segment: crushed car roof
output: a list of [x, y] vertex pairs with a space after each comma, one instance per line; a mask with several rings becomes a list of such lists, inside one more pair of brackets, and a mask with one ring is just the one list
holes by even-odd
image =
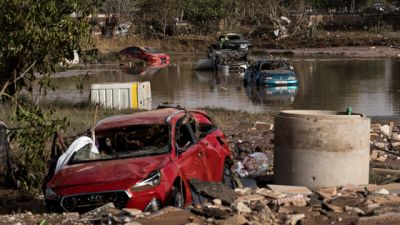
[[165, 108], [156, 110], [139, 112], [131, 114], [111, 116], [104, 119], [100, 121], [96, 124], [95, 131], [99, 132], [113, 128], [120, 128], [126, 126], [135, 125], [156, 124], [160, 124], [164, 123], [169, 116], [180, 111], [184, 112], [180, 109], [172, 108]]

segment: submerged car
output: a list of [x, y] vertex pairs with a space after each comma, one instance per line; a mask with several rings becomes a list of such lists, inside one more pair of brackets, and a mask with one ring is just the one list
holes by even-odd
[[129, 47], [124, 49], [120, 51], [120, 55], [126, 57], [136, 58], [145, 60], [146, 61], [151, 64], [167, 63], [168, 62], [169, 64], [170, 56], [166, 54], [155, 48], [151, 47], [148, 47], [141, 46], [137, 47]]
[[228, 33], [228, 34], [223, 35], [218, 38], [218, 44], [220, 48], [221, 49], [225, 49], [240, 50], [247, 51], [251, 45], [249, 41], [244, 38], [241, 34], [232, 33]]
[[156, 210], [163, 206], [170, 205], [181, 207], [190, 203], [192, 199], [188, 180], [196, 178], [200, 180], [218, 182], [222, 181], [229, 165], [228, 161], [231, 155], [225, 135], [215, 125], [205, 112], [197, 110], [183, 110], [175, 108], [165, 108], [156, 110], [125, 115], [113, 116], [99, 121], [94, 129], [95, 141], [88, 137], [76, 140], [62, 156], [58, 160], [54, 175], [46, 185], [45, 196], [46, 207], [54, 211], [70, 211], [85, 212], [111, 202], [118, 208], [135, 208], [146, 211]]
[[281, 60], [262, 60], [257, 62], [253, 65], [249, 67], [246, 71], [244, 75], [244, 85], [250, 84], [265, 85], [271, 86], [288, 85], [298, 85], [298, 80], [292, 66], [285, 61]]

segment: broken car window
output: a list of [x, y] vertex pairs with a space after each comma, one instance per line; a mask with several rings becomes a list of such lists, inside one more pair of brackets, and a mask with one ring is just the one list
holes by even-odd
[[216, 126], [210, 123], [211, 124], [205, 123], [201, 123], [200, 122], [199, 127], [200, 138], [204, 138], [206, 135], [210, 133], [216, 129]]
[[70, 163], [79, 163], [98, 160], [108, 160], [112, 159], [125, 158], [149, 156], [169, 153], [169, 129], [167, 125], [160, 125], [138, 125], [110, 130], [97, 135], [96, 140], [96, 144], [100, 154], [96, 154], [90, 151], [90, 147], [85, 146], [76, 153], [71, 159]]
[[158, 49], [151, 47], [144, 47], [145, 50], [150, 53], [161, 53]]
[[181, 124], [178, 128], [177, 126], [176, 135], [177, 135], [175, 139], [176, 139], [176, 143], [180, 151], [185, 149], [192, 144], [193, 144], [193, 141], [190, 128], [191, 127], [186, 124]]

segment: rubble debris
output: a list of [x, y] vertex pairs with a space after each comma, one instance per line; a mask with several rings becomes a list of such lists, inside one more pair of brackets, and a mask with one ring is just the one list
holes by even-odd
[[400, 213], [385, 213], [385, 214], [368, 217], [360, 217], [356, 224], [357, 225], [379, 225], [396, 224], [400, 224]]
[[389, 125], [384, 125], [380, 127], [381, 132], [388, 137], [390, 137], [391, 129]]
[[329, 187], [327, 188], [319, 188], [315, 191], [317, 195], [321, 197], [321, 198], [325, 200], [326, 199], [331, 199], [336, 196], [338, 195], [337, 188], [335, 187]]
[[391, 193], [387, 190], [383, 188], [378, 190], [373, 192], [375, 194], [387, 195]]
[[298, 221], [299, 221], [305, 218], [305, 215], [303, 214], [295, 214], [291, 215], [287, 215], [286, 217], [286, 221], [285, 224], [294, 225], [296, 225]]
[[251, 213], [252, 211], [246, 204], [240, 201], [238, 202], [234, 205], [234, 206], [236, 210], [240, 213]]
[[109, 209], [115, 209], [115, 207], [114, 203], [110, 202], [112, 203], [108, 203], [102, 206], [92, 210], [83, 214], [82, 217], [93, 217], [101, 214], [105, 212]]
[[256, 193], [264, 196], [268, 198], [274, 199], [278, 199], [286, 197], [288, 195], [275, 191], [264, 188], [261, 188], [256, 191]]
[[344, 209], [342, 207], [327, 203], [322, 203], [322, 206], [327, 209], [334, 212], [339, 213], [344, 211]]
[[230, 187], [223, 183], [215, 182], [207, 182], [196, 179], [191, 179], [190, 182], [191, 187], [193, 187], [194, 191], [207, 198], [211, 200], [217, 198], [221, 200], [222, 204], [226, 204], [229, 205], [233, 203], [237, 197], [236, 194]]
[[238, 166], [237, 170], [233, 171], [238, 173], [240, 177], [248, 177], [246, 176], [255, 177], [260, 176], [264, 174], [267, 171], [269, 167], [269, 162], [268, 158], [265, 153], [260, 152], [256, 152], [247, 156], [243, 161], [243, 166]]
[[220, 223], [222, 225], [241, 225], [248, 224], [249, 221], [242, 215], [234, 215], [234, 216], [229, 218], [225, 220]]
[[298, 186], [280, 185], [274, 185], [270, 184], [266, 186], [271, 190], [275, 191], [290, 195], [299, 195], [308, 196], [312, 194], [311, 190], [306, 187], [302, 186]]
[[238, 188], [234, 189], [234, 191], [237, 195], [241, 196], [250, 195], [252, 192], [251, 188], [247, 187], [243, 187], [245, 188]]
[[191, 209], [191, 212], [197, 215], [200, 215], [208, 218], [221, 219], [226, 219], [230, 217], [230, 213], [229, 212], [218, 207], [204, 207], [201, 209], [197, 209], [195, 208]]
[[254, 127], [253, 125], [252, 129], [259, 130], [268, 130], [272, 131], [274, 126], [273, 124], [264, 122], [257, 121], [254, 123]]
[[302, 207], [306, 206], [309, 199], [305, 197], [302, 195], [296, 195], [294, 196], [290, 196], [282, 198], [277, 199], [273, 201], [277, 206], [293, 206]]
[[254, 194], [250, 195], [247, 195], [238, 197], [235, 201], [236, 202], [245, 202], [250, 204], [250, 203], [264, 200], [266, 198], [262, 195], [258, 194]]

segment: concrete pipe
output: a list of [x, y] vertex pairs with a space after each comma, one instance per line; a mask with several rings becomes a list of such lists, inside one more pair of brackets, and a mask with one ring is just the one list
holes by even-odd
[[332, 111], [302, 110], [288, 110], [282, 112], [275, 118], [274, 143], [274, 183], [288, 185], [297, 185], [306, 186], [310, 188], [349, 185], [363, 185], [368, 184], [369, 178], [369, 165], [370, 119], [360, 114], [355, 114], [349, 115]]

